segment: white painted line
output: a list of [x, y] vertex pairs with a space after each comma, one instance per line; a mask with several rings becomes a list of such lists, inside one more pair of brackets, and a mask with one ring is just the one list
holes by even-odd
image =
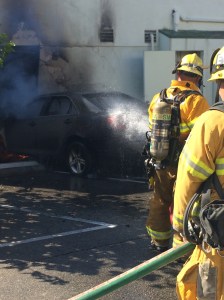
[[11, 242], [9, 243], [2, 243], [0, 244], [0, 248], [8, 247], [23, 244], [30, 243], [34, 242], [39, 241], [61, 237], [78, 234], [80, 233], [94, 231], [108, 228], [109, 227], [101, 226], [95, 226], [97, 227], [88, 228], [80, 230], [76, 230], [65, 232], [49, 235], [39, 237], [35, 238], [26, 239], [24, 240]]
[[75, 218], [67, 216], [59, 216], [47, 213], [44, 213], [24, 208], [21, 208], [9, 205], [0, 205], [0, 207], [6, 208], [18, 211], [26, 212], [30, 213], [34, 215], [45, 216], [49, 217], [54, 218], [64, 219], [76, 222], [81, 222], [85, 223], [99, 225], [94, 227], [77, 230], [74, 230], [60, 233], [43, 236], [40, 237], [27, 239], [19, 241], [15, 241], [7, 243], [0, 243], [0, 248], [14, 246], [21, 244], [30, 243], [43, 240], [52, 239], [60, 237], [78, 234], [82, 233], [87, 232], [105, 229], [112, 228], [116, 227], [118, 225], [103, 223], [105, 222], [98, 222], [84, 219], [80, 218]]
[[79, 218], [75, 218], [67, 216], [56, 215], [48, 213], [40, 212], [37, 211], [24, 208], [21, 208], [9, 205], [0, 205], [0, 207], [7, 208], [14, 210], [26, 212], [28, 212], [32, 214], [45, 216], [53, 218], [63, 219], [77, 222], [81, 222], [85, 223], [98, 225], [107, 227], [112, 228], [117, 226], [113, 224], [110, 224], [102, 222], [98, 222], [85, 219]]

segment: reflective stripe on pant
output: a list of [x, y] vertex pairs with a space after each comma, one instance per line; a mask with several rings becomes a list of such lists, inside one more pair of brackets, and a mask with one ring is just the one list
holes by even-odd
[[177, 167], [167, 167], [164, 169], [156, 170], [154, 177], [154, 189], [153, 196], [149, 200], [149, 213], [146, 225], [147, 231], [153, 241], [156, 245], [167, 246], [172, 235], [172, 228], [170, 218], [170, 210], [169, 210], [173, 203], [173, 196], [174, 184], [176, 179]]
[[183, 237], [176, 231], [174, 229], [173, 238], [173, 245], [172, 243], [173, 248], [175, 248], [183, 244], [184, 240], [183, 242]]

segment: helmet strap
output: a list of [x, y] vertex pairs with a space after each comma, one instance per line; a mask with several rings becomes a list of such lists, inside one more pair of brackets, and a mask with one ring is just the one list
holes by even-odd
[[216, 54], [217, 54], [220, 49], [221, 48], [217, 48], [213, 53], [210, 60], [210, 74], [212, 74], [213, 69], [213, 65], [214, 61], [213, 63]]
[[217, 86], [216, 92], [215, 103], [219, 102], [219, 91], [221, 83], [221, 80], [216, 80], [218, 81]]
[[198, 83], [198, 87], [201, 88], [201, 86], [205, 87], [205, 85], [203, 83], [203, 78], [200, 76]]
[[181, 65], [181, 61], [180, 63], [179, 61], [172, 72], [172, 74], [178, 73], [177, 72], [177, 67], [178, 69]]

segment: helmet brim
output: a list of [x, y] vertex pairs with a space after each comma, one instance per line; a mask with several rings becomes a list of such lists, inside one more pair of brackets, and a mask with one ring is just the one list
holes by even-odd
[[[182, 71], [183, 71], [196, 74], [202, 77], [203, 75], [200, 71], [195, 68], [190, 67], [186, 66], [182, 66], [178, 68], [177, 69], [177, 70]], [[200, 66], [202, 69], [206, 69], [204, 68]]]
[[224, 80], [224, 76], [223, 71], [224, 70], [217, 72], [213, 74], [211, 74], [211, 77], [206, 81], [213, 81], [220, 80]]

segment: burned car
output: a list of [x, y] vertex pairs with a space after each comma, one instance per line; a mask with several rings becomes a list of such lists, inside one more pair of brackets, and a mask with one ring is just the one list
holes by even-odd
[[50, 158], [61, 159], [73, 175], [84, 176], [103, 166], [109, 167], [120, 163], [122, 155], [134, 165], [132, 154], [138, 155], [140, 159], [145, 133], [147, 129], [147, 108], [144, 102], [128, 95], [118, 92], [102, 92], [98, 93], [60, 93], [40, 95], [28, 103], [23, 107], [22, 114], [15, 114], [6, 119], [4, 126], [6, 146], [8, 150], [14, 153], [29, 155], [37, 160], [46, 161]]

